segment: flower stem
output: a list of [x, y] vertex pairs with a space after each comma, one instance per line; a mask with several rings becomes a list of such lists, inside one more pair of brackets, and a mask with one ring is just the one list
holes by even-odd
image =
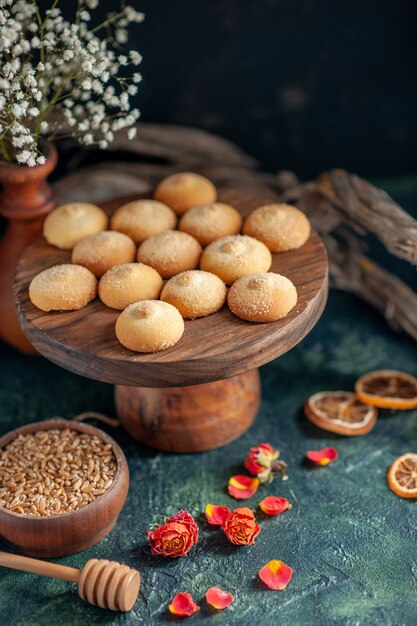
[[13, 163], [13, 159], [3, 139], [0, 138], [0, 150], [3, 155], [4, 159], [9, 163]]

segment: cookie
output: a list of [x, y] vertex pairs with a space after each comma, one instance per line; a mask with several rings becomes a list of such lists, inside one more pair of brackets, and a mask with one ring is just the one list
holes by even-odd
[[105, 212], [94, 204], [78, 202], [65, 204], [60, 206], [47, 215], [43, 225], [43, 234], [48, 243], [62, 249], [71, 249], [81, 240], [87, 236], [106, 230], [108, 226], [108, 218]]
[[122, 310], [132, 303], [143, 300], [151, 300], [159, 298], [160, 293], [163, 285], [163, 280], [156, 270], [148, 266], [141, 263], [127, 263], [114, 266], [103, 275], [99, 282], [98, 289], [98, 293], [101, 300], [104, 304], [111, 308]]
[[181, 272], [197, 268], [199, 261], [202, 249], [198, 241], [188, 234], [178, 231], [166, 231], [166, 232], [155, 235], [143, 242], [139, 247], [137, 255], [137, 260], [156, 269], [163, 278], [169, 278]]
[[78, 265], [68, 264], [63, 264], [51, 267], [41, 272], [33, 278], [29, 286], [29, 297], [33, 305], [45, 312], [54, 311], [67, 311], [78, 310], [84, 307], [97, 296], [97, 281], [94, 275], [86, 268]]
[[155, 200], [144, 199], [130, 202], [122, 206], [116, 211], [111, 219], [111, 229], [128, 235], [136, 244], [140, 244], [146, 239], [153, 235], [169, 230], [175, 229], [177, 224], [177, 217], [173, 210], [166, 205]]
[[280, 252], [298, 249], [306, 243], [311, 233], [311, 229], [309, 221], [305, 214], [297, 208], [291, 205], [285, 204], [268, 204], [260, 207], [256, 209], [249, 215], [244, 224], [243, 233], [253, 237], [264, 243], [272, 252]]
[[153, 300], [146, 300], [131, 304], [120, 314], [116, 322], [115, 330], [117, 338], [122, 345], [131, 350], [143, 353], [151, 353], [167, 349], [177, 343], [184, 333], [184, 321], [178, 310], [169, 303]]
[[211, 273], [199, 270], [191, 270], [179, 274], [168, 280], [163, 289], [161, 295], [161, 300], [165, 301], [176, 307], [184, 318], [193, 319], [207, 316], [221, 308], [225, 304], [227, 291], [223, 282], [215, 275]]
[[189, 233], [197, 239], [202, 246], [206, 246], [217, 239], [225, 236], [239, 234], [242, 224], [242, 218], [239, 212], [231, 206], [227, 204], [218, 202], [194, 207], [188, 210], [181, 218], [179, 224], [179, 230]]
[[236, 235], [221, 238], [208, 245], [203, 252], [200, 262], [200, 269], [216, 274], [222, 281], [229, 285], [241, 277], [250, 274], [267, 271], [271, 268], [272, 258], [271, 253], [265, 245], [259, 241], [249, 236]]
[[161, 181], [156, 188], [154, 194], [155, 199], [166, 204], [173, 209], [178, 216], [182, 215], [186, 211], [190, 208], [199, 205], [215, 202], [217, 195], [216, 188], [210, 180], [198, 174], [190, 172], [182, 172], [170, 176]]
[[293, 283], [287, 277], [274, 273], [259, 273], [242, 277], [233, 284], [229, 291], [227, 300], [229, 307], [233, 313], [242, 319], [252, 322], [272, 322], [285, 317], [297, 303], [297, 292]]
[[127, 235], [114, 231], [105, 231], [87, 237], [77, 243], [72, 252], [72, 262], [83, 266], [89, 269], [96, 277], [100, 277], [106, 273], [113, 265], [134, 262], [136, 254], [136, 247], [134, 243]]

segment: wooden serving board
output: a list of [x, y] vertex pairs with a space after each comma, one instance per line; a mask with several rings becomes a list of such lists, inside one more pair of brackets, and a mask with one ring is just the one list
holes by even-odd
[[[298, 303], [288, 316], [276, 322], [264, 324], [246, 322], [233, 315], [226, 305], [219, 311], [207, 317], [185, 322], [185, 333], [176, 345], [162, 352], [141, 355], [124, 348], [116, 339], [114, 325], [120, 312], [106, 307], [98, 298], [81, 311], [45, 313], [33, 306], [28, 297], [28, 287], [31, 280], [37, 273], [53, 265], [70, 262], [70, 252], [57, 249], [40, 238], [23, 253], [17, 268], [14, 287], [19, 319], [25, 334], [41, 354], [66, 369], [89, 378], [116, 384], [150, 387], [169, 387], [193, 385], [227, 378], [256, 368], [280, 356], [301, 341], [317, 322], [325, 306], [328, 288], [328, 265], [326, 252], [320, 237], [313, 231], [308, 242], [296, 251], [274, 254], [271, 271], [283, 274], [292, 280], [298, 290]], [[244, 216], [261, 204], [274, 201], [274, 196], [251, 195], [235, 189], [219, 190], [219, 199], [236, 207]], [[114, 199], [101, 205], [110, 213], [135, 197]]]

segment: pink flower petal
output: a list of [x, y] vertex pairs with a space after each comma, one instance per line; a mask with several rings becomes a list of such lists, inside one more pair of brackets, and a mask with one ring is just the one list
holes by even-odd
[[230, 511], [228, 507], [219, 505], [207, 504], [205, 510], [205, 514], [208, 522], [212, 525], [223, 526], [226, 517]]
[[279, 560], [270, 560], [259, 572], [259, 577], [270, 589], [277, 590], [283, 590], [291, 580], [293, 572], [293, 569]]
[[194, 600], [190, 593], [183, 592], [179, 592], [173, 599], [171, 603], [168, 607], [169, 611], [174, 615], [182, 617], [191, 616], [201, 608], [194, 602]]
[[336, 449], [331, 447], [327, 447], [316, 451], [312, 450], [308, 451], [306, 455], [308, 459], [316, 464], [325, 466], [334, 461], [338, 458], [338, 453]]
[[259, 487], [259, 480], [255, 476], [255, 478], [243, 475], [238, 475], [230, 477], [228, 485], [228, 494], [237, 499], [247, 499], [251, 497], [255, 494]]
[[260, 509], [265, 513], [272, 516], [282, 514], [285, 510], [289, 510], [293, 507], [286, 498], [274, 496], [268, 496], [262, 500], [259, 504]]
[[227, 591], [217, 587], [212, 587], [207, 590], [206, 595], [206, 600], [214, 609], [222, 610], [228, 607], [233, 601], [233, 597], [231, 593]]

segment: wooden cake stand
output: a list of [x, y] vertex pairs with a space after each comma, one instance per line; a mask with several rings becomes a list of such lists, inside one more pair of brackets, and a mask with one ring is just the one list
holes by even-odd
[[[133, 437], [149, 446], [167, 451], [184, 452], [200, 451], [221, 446], [239, 437], [253, 423], [260, 405], [260, 385], [258, 367], [282, 355], [301, 341], [316, 324], [325, 306], [328, 287], [328, 266], [325, 248], [317, 233], [313, 232], [309, 240], [300, 250], [273, 255], [272, 271], [284, 274], [297, 286], [298, 304], [283, 320], [265, 324], [245, 322], [232, 314], [226, 305], [220, 311], [207, 317], [185, 322], [185, 333], [176, 345], [162, 352], [141, 355], [125, 348], [117, 341], [114, 330], [116, 318], [121, 313], [105, 306], [98, 298], [81, 311], [45, 313], [32, 306], [28, 296], [28, 285], [36, 274], [52, 265], [70, 262], [70, 252], [51, 247], [41, 237], [25, 251], [17, 267], [14, 287], [19, 319], [25, 334], [41, 354], [60, 366], [83, 376], [114, 384], [117, 413], [124, 426]], [[276, 200], [274, 196], [251, 195], [237, 190], [226, 189], [219, 192], [219, 199], [236, 207], [244, 215], [262, 204]], [[119, 198], [101, 205], [110, 214], [124, 202], [136, 197]]]

